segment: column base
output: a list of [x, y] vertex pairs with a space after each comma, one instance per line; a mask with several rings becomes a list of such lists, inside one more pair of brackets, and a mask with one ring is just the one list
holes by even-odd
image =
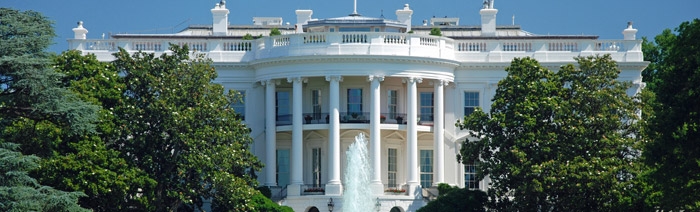
[[301, 185], [299, 184], [292, 184], [287, 186], [287, 196], [300, 196], [301, 194]]
[[342, 194], [342, 185], [340, 184], [326, 184], [325, 189], [325, 195], [334, 196], [341, 196]]
[[370, 188], [373, 194], [376, 196], [384, 195], [384, 185], [380, 183], [371, 183], [370, 186]]

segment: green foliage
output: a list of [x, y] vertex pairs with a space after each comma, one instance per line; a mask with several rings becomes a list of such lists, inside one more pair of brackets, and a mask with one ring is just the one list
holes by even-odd
[[274, 36], [281, 35], [281, 33], [279, 29], [275, 27], [276, 28], [272, 28], [269, 34], [269, 36]]
[[251, 204], [254, 211], [267, 212], [294, 212], [292, 208], [287, 206], [281, 206], [271, 200], [260, 193], [255, 193], [257, 194], [254, 194], [251, 200]]
[[247, 33], [242, 37], [242, 40], [254, 40], [253, 36], [251, 34]]
[[700, 157], [700, 103], [700, 58], [700, 18], [689, 22], [683, 22], [675, 29], [676, 35], [667, 29], [661, 34], [655, 37], [655, 44], [649, 42], [644, 50], [646, 60], [652, 61], [646, 71], [645, 79], [649, 89], [654, 94], [649, 94], [645, 100], [649, 108], [645, 110], [647, 119], [644, 134], [649, 141], [644, 151], [645, 164], [651, 167], [650, 178], [655, 191], [653, 202], [663, 210], [685, 210], [696, 211], [700, 209]]
[[124, 90], [124, 85], [118, 82], [117, 72], [111, 68], [109, 64], [97, 61], [94, 55], [83, 56], [77, 51], [69, 51], [53, 58], [54, 67], [63, 77], [61, 81], [63, 85], [78, 93], [78, 97], [84, 100], [104, 107], [98, 112], [99, 119], [95, 133], [86, 133], [79, 135], [73, 135], [65, 132], [70, 130], [63, 126], [44, 121], [35, 121], [27, 119], [18, 120], [5, 130], [8, 139], [21, 141], [25, 153], [40, 155], [44, 160], [40, 161], [40, 168], [31, 173], [42, 183], [58, 189], [80, 191], [88, 195], [80, 199], [81, 206], [97, 211], [131, 211], [139, 209], [145, 210], [144, 205], [146, 199], [143, 195], [139, 195], [138, 189], [152, 187], [155, 182], [142, 171], [130, 165], [122, 158], [117, 150], [108, 147], [105, 141], [113, 140], [115, 136], [115, 116], [109, 108], [115, 107], [120, 100], [121, 96], [120, 90]]
[[236, 99], [236, 92], [224, 92], [223, 86], [212, 82], [217, 75], [209, 60], [204, 59], [202, 54], [190, 59], [187, 47], [181, 48], [175, 45], [171, 45], [172, 54], [164, 54], [158, 57], [151, 53], [140, 52], [130, 55], [122, 49], [114, 55], [116, 59], [113, 63], [116, 69], [122, 71], [120, 74], [125, 85], [123, 105], [114, 108], [114, 113], [117, 118], [116, 137], [114, 145], [130, 163], [149, 174], [149, 178], [157, 180], [155, 188], [147, 193], [154, 195], [152, 204], [156, 211], [183, 209], [191, 210], [200, 207], [204, 199], [213, 198], [214, 204], [218, 207], [236, 211], [249, 211], [253, 209], [247, 204], [255, 192], [256, 180], [252, 173], [261, 169], [262, 165], [249, 150], [252, 139], [249, 134], [250, 130], [243, 124], [231, 107], [231, 103]]
[[440, 28], [436, 27], [433, 27], [430, 32], [429, 35], [438, 36], [442, 36], [442, 34]]
[[516, 58], [506, 70], [509, 74], [498, 85], [489, 115], [479, 109], [456, 125], [462, 129], [468, 129], [471, 138], [482, 138], [464, 141], [458, 160], [466, 162], [477, 161], [477, 171], [479, 179], [489, 174], [493, 186], [488, 190], [490, 208], [505, 211], [546, 211], [550, 210], [565, 211], [605, 211], [628, 210], [641, 202], [643, 198], [635, 194], [637, 187], [632, 183], [638, 171], [636, 143], [637, 123], [640, 104], [625, 93], [631, 83], [616, 81], [620, 71], [609, 55], [575, 58], [579, 66], [565, 65], [557, 73], [547, 69], [531, 58]]
[[80, 207], [77, 203], [79, 197], [86, 196], [82, 193], [78, 192], [66, 192], [57, 190], [50, 187], [41, 185], [27, 174], [28, 171], [35, 169], [39, 166], [36, 162], [40, 159], [35, 156], [30, 156], [24, 155], [17, 151], [18, 145], [11, 143], [0, 143], [0, 210], [17, 212], [28, 211], [57, 211], [61, 212], [84, 211], [89, 211]]
[[453, 191], [454, 190], [459, 188], [455, 186], [450, 186], [449, 184], [443, 183], [439, 183], [437, 188], [438, 190], [438, 196], [443, 196], [443, 195]]
[[446, 184], [438, 184], [439, 195], [438, 198], [430, 202], [425, 206], [419, 209], [418, 212], [430, 212], [434, 211], [449, 212], [484, 211], [486, 211], [485, 204], [487, 201], [487, 195], [483, 191], [477, 190], [471, 190], [467, 188], [451, 187]]
[[38, 12], [30, 11], [22, 12], [6, 8], [0, 8], [0, 121], [0, 130], [16, 119], [23, 117], [35, 120], [47, 120], [65, 126], [70, 126], [69, 131], [74, 134], [93, 131], [98, 107], [81, 101], [76, 95], [58, 84], [61, 75], [49, 69], [49, 54], [44, 50], [50, 45], [55, 34], [51, 26], [52, 22]]
[[411, 30], [406, 33], [410, 34], [413, 34], [414, 32], [415, 31]]
[[270, 188], [266, 186], [259, 186], [261, 187], [257, 187], [256, 190], [257, 190], [265, 196], [265, 197], [270, 198], [272, 197], [272, 194]]

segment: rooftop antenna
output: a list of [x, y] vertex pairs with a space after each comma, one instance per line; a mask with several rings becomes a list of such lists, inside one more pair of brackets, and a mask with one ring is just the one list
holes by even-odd
[[348, 16], [359, 16], [361, 15], [357, 13], [357, 0], [354, 0], [354, 8], [353, 13]]

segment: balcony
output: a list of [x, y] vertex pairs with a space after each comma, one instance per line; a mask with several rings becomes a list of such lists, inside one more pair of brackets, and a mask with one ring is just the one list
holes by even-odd
[[325, 193], [325, 184], [318, 184], [314, 185], [310, 184], [303, 184], [301, 190], [302, 188], [302, 194], [300, 195], [324, 195]]
[[247, 62], [258, 60], [300, 56], [327, 55], [375, 55], [420, 57], [452, 60], [462, 62], [508, 62], [517, 57], [532, 57], [542, 62], [573, 62], [573, 57], [600, 54], [611, 54], [616, 61], [642, 62], [641, 40], [607, 40], [585, 39], [572, 36], [554, 40], [528, 37], [501, 39], [480, 39], [476, 37], [463, 40], [455, 40], [445, 37], [399, 33], [375, 32], [326, 32], [324, 33], [308, 33], [292, 34], [261, 38], [256, 40], [245, 40], [222, 37], [209, 38], [168, 35], [131, 35], [127, 37], [114, 39], [69, 39], [69, 48], [95, 54], [99, 60], [114, 60], [112, 55], [120, 47], [131, 53], [138, 51], [161, 53], [168, 52], [167, 48], [170, 43], [189, 46], [191, 50], [203, 53], [215, 62]]
[[[370, 113], [366, 112], [340, 112], [340, 124], [367, 124], [371, 123], [370, 118]], [[390, 124], [405, 125], [407, 124], [406, 115], [405, 113], [380, 113], [380, 124]], [[303, 113], [303, 125], [316, 124], [328, 124], [330, 120], [329, 113]], [[276, 126], [285, 126], [292, 125], [292, 117], [291, 113], [286, 115], [278, 115], [276, 119]], [[433, 114], [422, 114], [417, 117], [418, 125], [429, 126], [433, 125]]]

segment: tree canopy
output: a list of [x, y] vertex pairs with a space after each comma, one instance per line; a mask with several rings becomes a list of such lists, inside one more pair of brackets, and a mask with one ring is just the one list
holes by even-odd
[[480, 190], [471, 190], [468, 188], [460, 188], [455, 186], [451, 187], [446, 184], [442, 183], [438, 185], [439, 196], [435, 200], [431, 201], [425, 206], [419, 209], [417, 212], [430, 212], [434, 211], [447, 212], [475, 212], [486, 211], [485, 204], [487, 200], [486, 193]]
[[477, 174], [480, 179], [488, 174], [492, 184], [488, 191], [490, 208], [503, 211], [607, 211], [628, 210], [643, 198], [634, 195], [632, 181], [636, 175], [635, 166], [639, 151], [635, 149], [639, 103], [625, 93], [631, 83], [616, 80], [620, 71], [609, 55], [576, 58], [577, 66], [571, 64], [563, 66], [556, 72], [547, 69], [531, 58], [515, 58], [506, 70], [508, 76], [499, 82], [490, 112], [485, 114], [480, 108], [456, 125], [461, 128], [470, 130], [470, 138], [463, 143], [458, 160], [468, 163], [477, 161]]
[[19, 11], [7, 8], [0, 8], [0, 134], [4, 135], [0, 139], [0, 169], [3, 174], [0, 191], [0, 210], [5, 211], [86, 211], [77, 204], [78, 198], [86, 195], [80, 192], [65, 192], [44, 185], [28, 174], [38, 171], [43, 161], [37, 156], [48, 157], [53, 156], [60, 140], [55, 139], [56, 134], [62, 133], [74, 136], [95, 132], [95, 125], [98, 107], [82, 100], [74, 93], [61, 84], [62, 75], [50, 68], [50, 54], [45, 51], [55, 35], [50, 21], [38, 12], [30, 11]]
[[0, 210], [5, 211], [19, 212], [28, 211], [60, 211], [58, 212], [89, 211], [81, 207], [77, 203], [78, 198], [86, 195], [80, 192], [66, 192], [54, 189], [48, 186], [42, 186], [34, 179], [29, 176], [27, 172], [32, 170], [38, 168], [37, 162], [39, 158], [35, 156], [30, 156], [24, 155], [17, 151], [18, 145], [13, 143], [0, 143]]
[[653, 95], [648, 102], [650, 110], [645, 110], [646, 125], [644, 131], [646, 137], [649, 141], [644, 150], [644, 156], [646, 163], [651, 169], [651, 177], [654, 190], [659, 192], [654, 196], [654, 201], [661, 209], [670, 210], [700, 210], [700, 162], [700, 85], [700, 29], [700, 20], [696, 19], [689, 22], [684, 22], [675, 29], [676, 35], [667, 29], [661, 34], [655, 37], [654, 43], [645, 42], [645, 60], [649, 60], [651, 64], [645, 71], [645, 81]]
[[156, 211], [189, 210], [200, 207], [204, 199], [213, 198], [216, 210], [250, 211], [254, 209], [249, 203], [254, 193], [257, 182], [254, 173], [263, 166], [249, 150], [252, 139], [249, 134], [250, 130], [240, 120], [231, 105], [238, 97], [236, 92], [225, 92], [223, 86], [212, 82], [217, 75], [209, 60], [200, 54], [191, 59], [188, 48], [171, 45], [172, 54], [163, 54], [157, 58], [153, 53], [140, 52], [130, 55], [122, 49], [113, 55], [117, 58], [113, 63], [122, 76], [125, 87], [123, 91], [123, 104], [113, 109], [117, 120], [115, 146], [129, 162], [147, 173], [150, 178], [157, 181], [155, 188], [147, 193], [153, 196], [153, 205]]
[[96, 115], [97, 107], [80, 100], [76, 95], [59, 83], [61, 75], [50, 69], [50, 55], [46, 50], [51, 43], [55, 35], [50, 21], [38, 12], [30, 11], [21, 11], [5, 8], [0, 8], [0, 129], [11, 124], [13, 120], [20, 118], [26, 118], [34, 120], [46, 120], [69, 127], [70, 132], [76, 134], [82, 132], [94, 130], [94, 123], [97, 119]]

